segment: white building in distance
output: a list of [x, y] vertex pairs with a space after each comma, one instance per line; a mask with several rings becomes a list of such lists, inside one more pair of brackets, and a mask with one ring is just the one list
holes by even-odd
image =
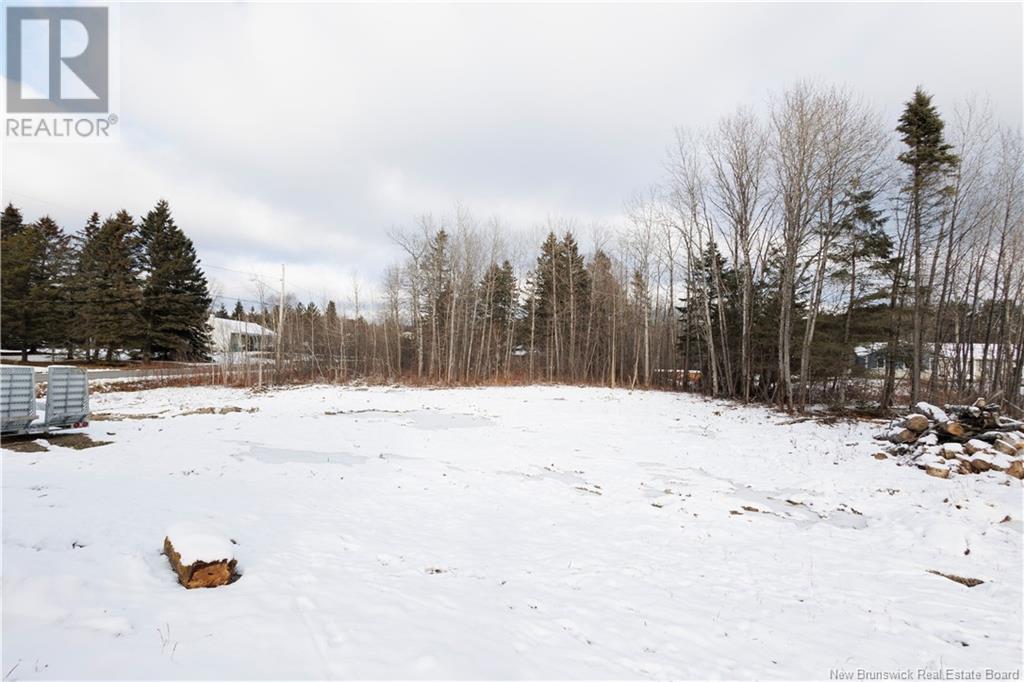
[[212, 329], [211, 334], [212, 351], [218, 360], [229, 360], [249, 353], [268, 352], [273, 350], [275, 335], [273, 331], [255, 323], [211, 316], [207, 322]]

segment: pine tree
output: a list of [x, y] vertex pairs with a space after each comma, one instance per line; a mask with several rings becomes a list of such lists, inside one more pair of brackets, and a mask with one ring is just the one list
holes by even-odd
[[42, 248], [38, 255], [40, 259], [35, 274], [36, 280], [33, 284], [32, 298], [35, 302], [33, 315], [41, 330], [41, 337], [50, 348], [68, 347], [71, 343], [72, 306], [74, 263], [71, 237], [65, 233], [51, 217], [45, 216], [30, 227], [37, 232]]
[[424, 267], [426, 304], [424, 313], [426, 320], [425, 327], [430, 330], [431, 343], [430, 347], [428, 372], [439, 378], [443, 377], [448, 349], [447, 339], [453, 299], [452, 267], [448, 233], [442, 229], [432, 237], [427, 247]]
[[212, 300], [192, 242], [175, 224], [167, 202], [162, 199], [145, 217], [140, 228], [140, 260], [143, 272], [141, 315], [143, 323], [142, 352], [146, 360], [156, 354], [173, 359], [208, 359], [210, 345], [207, 317]]
[[79, 294], [83, 300], [83, 316], [89, 327], [82, 331], [98, 349], [105, 349], [107, 360], [112, 360], [117, 349], [133, 348], [139, 342], [141, 321], [139, 313], [141, 294], [137, 278], [137, 236], [132, 217], [123, 209], [116, 216], [106, 219], [93, 237], [86, 242], [80, 255], [80, 268], [82, 288]]
[[3, 347], [9, 348], [18, 347], [23, 349], [23, 359], [27, 357], [27, 347], [22, 345], [22, 319], [29, 306], [28, 295], [30, 277], [31, 243], [17, 237], [22, 230], [23, 224], [21, 211], [9, 203], [0, 216], [0, 314], [0, 335]]
[[215, 313], [215, 317], [222, 319], [229, 319], [229, 314], [222, 301], [219, 307]]
[[2, 312], [0, 316], [0, 334], [4, 347], [19, 348], [22, 352], [22, 360], [27, 361], [30, 350], [40, 342], [42, 330], [34, 313], [36, 302], [32, 300], [39, 278], [39, 266], [45, 246], [37, 231], [8, 223], [7, 229], [0, 245], [0, 285]]
[[479, 289], [482, 293], [480, 306], [476, 311], [483, 330], [481, 337], [485, 350], [485, 365], [496, 370], [510, 350], [511, 334], [517, 308], [517, 289], [513, 269], [509, 261], [505, 260], [502, 264], [492, 263], [485, 272], [479, 284]]
[[907, 149], [898, 156], [898, 160], [907, 166], [909, 177], [906, 189], [910, 204], [909, 215], [913, 238], [914, 274], [914, 298], [912, 342], [911, 404], [921, 399], [921, 379], [923, 348], [923, 321], [924, 295], [922, 279], [922, 243], [925, 224], [942, 193], [949, 175], [959, 163], [952, 146], [944, 141], [944, 124], [930, 96], [920, 86], [905, 107], [896, 129]]
[[92, 260], [98, 255], [94, 242], [102, 226], [98, 212], [93, 212], [83, 227], [72, 239], [72, 243], [74, 262], [71, 288], [74, 303], [71, 307], [72, 331], [70, 335], [72, 343], [84, 348], [87, 362], [95, 359], [96, 347], [92, 335], [95, 324], [89, 313], [97, 307], [88, 301], [89, 279], [94, 272]]
[[246, 314], [244, 307], [240, 300], [236, 300], [236, 303], [233, 310], [231, 314], [232, 319], [241, 321], [245, 320]]
[[541, 247], [541, 251], [537, 259], [531, 290], [531, 327], [534, 331], [536, 346], [544, 348], [546, 357], [549, 377], [554, 373], [557, 362], [559, 339], [558, 329], [560, 306], [565, 304], [560, 299], [564, 292], [560, 291], [559, 264], [562, 254], [562, 245], [552, 230], [547, 236]]
[[45, 344], [53, 348], [67, 345], [70, 327], [68, 299], [71, 262], [70, 239], [49, 216], [45, 216], [35, 223], [25, 226], [20, 224], [20, 213], [10, 204], [4, 213], [5, 235], [0, 246], [2, 277], [2, 335], [5, 346], [18, 346], [22, 351], [22, 359], [27, 360], [28, 353]]
[[621, 332], [617, 327], [617, 313], [622, 307], [623, 291], [613, 269], [612, 260], [604, 250], [598, 249], [594, 254], [588, 266], [588, 277], [591, 288], [591, 304], [588, 313], [588, 323], [591, 329], [592, 345], [590, 351], [595, 363], [600, 363], [602, 378], [614, 386], [618, 376], [618, 355], [619, 351], [618, 340]]
[[0, 238], [5, 238], [13, 236], [22, 230], [24, 226], [22, 215], [19, 209], [13, 206], [10, 202], [0, 216]]
[[564, 332], [561, 336], [567, 345], [567, 356], [570, 378], [576, 380], [578, 359], [581, 354], [579, 346], [582, 335], [580, 331], [589, 306], [590, 287], [589, 276], [583, 256], [580, 252], [578, 244], [572, 232], [568, 231], [564, 234], [561, 244], [561, 259], [559, 273], [561, 280], [561, 287], [565, 292]]

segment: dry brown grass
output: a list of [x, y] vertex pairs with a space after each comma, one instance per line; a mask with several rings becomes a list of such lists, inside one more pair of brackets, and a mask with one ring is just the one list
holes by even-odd
[[946, 578], [970, 588], [984, 583], [984, 581], [979, 579], [964, 577], [952, 574], [948, 574], [930, 569], [926, 572]]

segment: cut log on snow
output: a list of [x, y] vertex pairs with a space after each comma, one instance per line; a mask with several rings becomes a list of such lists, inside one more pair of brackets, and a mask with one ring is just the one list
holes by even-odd
[[194, 524], [177, 524], [166, 531], [164, 543], [164, 552], [178, 577], [179, 583], [189, 589], [204, 587], [216, 587], [228, 584], [236, 578], [236, 561], [233, 555], [232, 544], [230, 540], [215, 532]]
[[942, 446], [941, 455], [946, 459], [953, 459], [964, 453], [964, 447], [958, 443], [947, 443]]
[[923, 415], [933, 421], [947, 421], [949, 418], [944, 410], [938, 407], [922, 401], [916, 404], [913, 411]]
[[918, 438], [919, 434], [911, 429], [898, 428], [891, 431], [886, 434], [886, 439], [893, 443], [900, 444], [904, 444], [911, 443]]
[[991, 460], [987, 457], [981, 454], [980, 454], [973, 457], [970, 461], [970, 466], [975, 473], [982, 473], [991, 469]]
[[958, 439], [964, 437], [965, 431], [963, 425], [956, 421], [947, 420], [939, 422], [936, 427], [939, 432], [949, 437]]
[[903, 424], [904, 428], [908, 429], [917, 433], [921, 433], [928, 429], [930, 423], [928, 418], [921, 414], [909, 414], [904, 420]]
[[1016, 455], [1017, 449], [1016, 445], [1009, 442], [1003, 439], [997, 439], [993, 445], [993, 449], [1008, 456], [1012, 456]]
[[978, 452], [984, 451], [989, 448], [989, 444], [983, 441], [973, 438], [963, 444], [963, 448], [966, 453], [972, 455]]
[[1019, 479], [1024, 471], [1024, 432], [1018, 430], [1018, 422], [1001, 416], [998, 404], [991, 404], [980, 398], [970, 405], [947, 405], [942, 409], [925, 402], [920, 402], [900, 420], [891, 423], [889, 429], [877, 435], [876, 439], [890, 442], [881, 448], [884, 454], [894, 458], [901, 464], [912, 464], [932, 476], [945, 478], [951, 475], [965, 475], [989, 472], [1002, 472]]

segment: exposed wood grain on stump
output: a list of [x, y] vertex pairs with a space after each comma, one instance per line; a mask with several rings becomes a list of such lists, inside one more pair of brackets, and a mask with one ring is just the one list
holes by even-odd
[[179, 553], [175, 550], [169, 537], [165, 537], [164, 546], [164, 552], [178, 577], [179, 583], [189, 589], [204, 587], [216, 587], [226, 585], [236, 577], [235, 568], [237, 563], [235, 559], [210, 562], [199, 561], [186, 565], [181, 563]]
[[965, 432], [963, 425], [955, 421], [946, 421], [938, 423], [937, 427], [940, 432], [952, 438], [961, 438], [964, 436]]
[[904, 428], [911, 430], [917, 433], [923, 432], [929, 427], [930, 423], [926, 416], [919, 414], [910, 414], [905, 419], [903, 423]]

